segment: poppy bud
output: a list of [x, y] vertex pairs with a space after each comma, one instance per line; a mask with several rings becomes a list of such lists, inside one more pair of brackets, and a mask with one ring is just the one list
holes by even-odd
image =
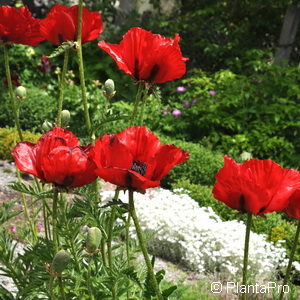
[[240, 157], [242, 161], [246, 161], [252, 159], [252, 154], [248, 152], [244, 151], [240, 156]]
[[97, 251], [101, 241], [101, 232], [99, 228], [95, 227], [92, 227], [88, 229], [88, 230], [86, 242], [86, 248], [87, 252], [92, 253], [96, 252]]
[[52, 129], [53, 125], [52, 123], [46, 120], [42, 125], [42, 129], [45, 133], [46, 132]]
[[70, 112], [67, 110], [62, 110], [61, 115], [62, 128], [63, 127], [67, 127], [69, 123], [70, 119]]
[[20, 85], [21, 86], [19, 86], [15, 89], [16, 95], [19, 100], [24, 100], [26, 98], [26, 94], [27, 92], [25, 87]]
[[70, 256], [68, 252], [64, 250], [61, 250], [57, 252], [52, 262], [51, 267], [51, 273], [55, 275], [56, 274], [62, 274], [62, 273], [67, 266], [70, 261]]
[[105, 81], [104, 86], [104, 92], [103, 92], [106, 98], [110, 99], [110, 98], [114, 97], [115, 93], [116, 93], [115, 89], [115, 85], [113, 80], [111, 79], [109, 79]]

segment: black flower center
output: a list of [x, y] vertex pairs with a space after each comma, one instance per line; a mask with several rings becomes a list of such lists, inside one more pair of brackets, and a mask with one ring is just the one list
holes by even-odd
[[153, 81], [158, 73], [159, 69], [159, 67], [156, 63], [152, 68], [149, 76], [147, 79], [147, 81], [151, 82], [152, 81]]
[[138, 173], [143, 176], [145, 175], [147, 168], [147, 164], [142, 162], [138, 160], [134, 160], [133, 159], [132, 164], [131, 170], [132, 170]]
[[245, 204], [246, 206], [246, 200], [244, 195], [242, 194], [241, 193], [239, 201], [240, 207], [240, 211], [244, 213], [247, 212], [246, 209]]

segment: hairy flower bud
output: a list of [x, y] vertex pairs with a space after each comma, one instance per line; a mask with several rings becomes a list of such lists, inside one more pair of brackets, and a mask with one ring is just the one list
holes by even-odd
[[99, 228], [95, 227], [92, 227], [88, 229], [88, 230], [86, 242], [86, 248], [87, 252], [92, 253], [96, 252], [97, 251], [101, 241], [101, 232]]
[[252, 154], [248, 152], [244, 151], [245, 152], [241, 153], [240, 157], [242, 161], [246, 161], [252, 159]]
[[116, 93], [115, 89], [115, 85], [113, 80], [111, 79], [109, 79], [105, 81], [104, 86], [104, 90], [103, 92], [106, 98], [110, 99], [110, 98], [114, 97], [115, 93]]
[[63, 127], [67, 127], [70, 121], [70, 114], [69, 110], [62, 110], [61, 115], [62, 128]]
[[43, 124], [42, 125], [42, 130], [45, 132], [49, 131], [53, 126], [54, 125], [50, 122], [46, 120], [45, 120]]
[[51, 267], [51, 273], [53, 273], [53, 275], [61, 275], [64, 270], [67, 266], [70, 261], [70, 256], [68, 252], [64, 250], [61, 250], [57, 252], [52, 262]]
[[27, 92], [25, 87], [20, 85], [21, 86], [19, 86], [15, 89], [16, 95], [19, 100], [24, 100], [26, 97]]

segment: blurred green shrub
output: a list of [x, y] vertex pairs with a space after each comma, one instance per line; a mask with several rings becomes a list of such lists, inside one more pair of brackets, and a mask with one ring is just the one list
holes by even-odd
[[[12, 160], [11, 152], [13, 147], [14, 147], [19, 140], [18, 135], [15, 129], [13, 128], [0, 128], [0, 159], [11, 160]], [[26, 131], [22, 131], [24, 140], [31, 142], [36, 143], [40, 136], [40, 134], [35, 134], [29, 131], [25, 130]]]
[[170, 185], [180, 180], [187, 179], [193, 184], [197, 184], [210, 185], [214, 183], [214, 177], [218, 170], [222, 167], [223, 163], [222, 155], [219, 153], [213, 152], [199, 144], [177, 140], [170, 138], [171, 137], [160, 136], [161, 141], [166, 144], [172, 144], [185, 150], [190, 152], [190, 156], [187, 161], [174, 167], [169, 173], [164, 180], [162, 184]]
[[[51, 95], [51, 91], [49, 89], [55, 87], [49, 86], [44, 89], [37, 88], [32, 86], [27, 88], [27, 94], [26, 99], [20, 102], [20, 120], [21, 128], [25, 130], [29, 130], [32, 132], [41, 132], [41, 126], [45, 120], [54, 121], [55, 109], [57, 105], [57, 99]], [[5, 93], [2, 98], [0, 102], [0, 127], [10, 126], [9, 127], [14, 126], [14, 120], [9, 99], [9, 95]]]
[[[271, 53], [277, 45], [284, 16], [287, 7], [294, 5], [297, 2], [290, 0], [268, 0], [246, 1], [247, 0], [234, 1], [202, 0], [204, 1], [184, 0], [176, 0], [172, 13], [169, 16], [164, 14], [165, 1], [159, 0], [151, 0], [151, 3], [157, 8], [156, 12], [146, 15], [141, 19], [146, 21], [143, 27], [152, 31], [170, 36], [177, 32], [181, 35], [181, 45], [184, 55], [190, 58], [189, 65], [193, 67], [197, 67], [207, 71], [217, 71], [221, 69], [231, 68], [232, 70], [244, 73], [247, 67], [244, 63], [244, 59], [249, 49], [256, 49]], [[297, 46], [299, 43], [299, 35], [296, 40], [291, 59], [298, 63], [299, 51]]]
[[180, 85], [185, 86], [186, 90], [180, 93], [175, 90], [164, 103], [164, 108], [171, 112], [175, 108], [181, 110], [181, 115], [176, 117], [171, 114], [161, 115], [161, 132], [175, 138], [199, 142], [213, 149], [218, 150], [231, 156], [236, 157], [244, 151], [251, 152], [254, 157], [262, 159], [270, 158], [291, 167], [300, 167], [300, 158], [298, 154], [300, 150], [300, 133], [298, 129], [300, 125], [298, 114], [300, 107], [300, 88], [299, 84], [300, 76], [298, 67], [290, 67], [270, 66], [266, 63], [248, 75], [235, 74], [229, 70], [222, 70], [213, 74], [206, 73], [200, 70], [194, 70], [191, 77], [181, 81]]

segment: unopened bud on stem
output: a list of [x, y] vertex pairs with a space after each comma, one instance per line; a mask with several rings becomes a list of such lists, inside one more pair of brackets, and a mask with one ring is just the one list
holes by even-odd
[[95, 227], [92, 227], [88, 229], [88, 230], [86, 242], [86, 251], [91, 254], [95, 253], [98, 249], [101, 241], [101, 232], [99, 228]]
[[15, 90], [17, 98], [20, 100], [24, 100], [26, 97], [27, 92], [25, 87], [23, 86], [18, 86]]
[[53, 125], [52, 123], [46, 120], [42, 125], [42, 129], [45, 133], [46, 132], [52, 129]]
[[109, 99], [113, 97], [114, 97], [115, 93], [116, 93], [115, 88], [114, 81], [111, 79], [109, 79], [105, 81], [103, 89], [104, 89], [103, 94], [104, 92], [105, 97]]
[[67, 110], [62, 110], [61, 115], [61, 119], [62, 127], [67, 127], [69, 125], [70, 119], [70, 112]]
[[52, 275], [57, 276], [61, 275], [64, 270], [67, 266], [70, 261], [70, 256], [68, 252], [64, 250], [61, 250], [57, 252], [52, 262], [51, 267], [51, 271]]

